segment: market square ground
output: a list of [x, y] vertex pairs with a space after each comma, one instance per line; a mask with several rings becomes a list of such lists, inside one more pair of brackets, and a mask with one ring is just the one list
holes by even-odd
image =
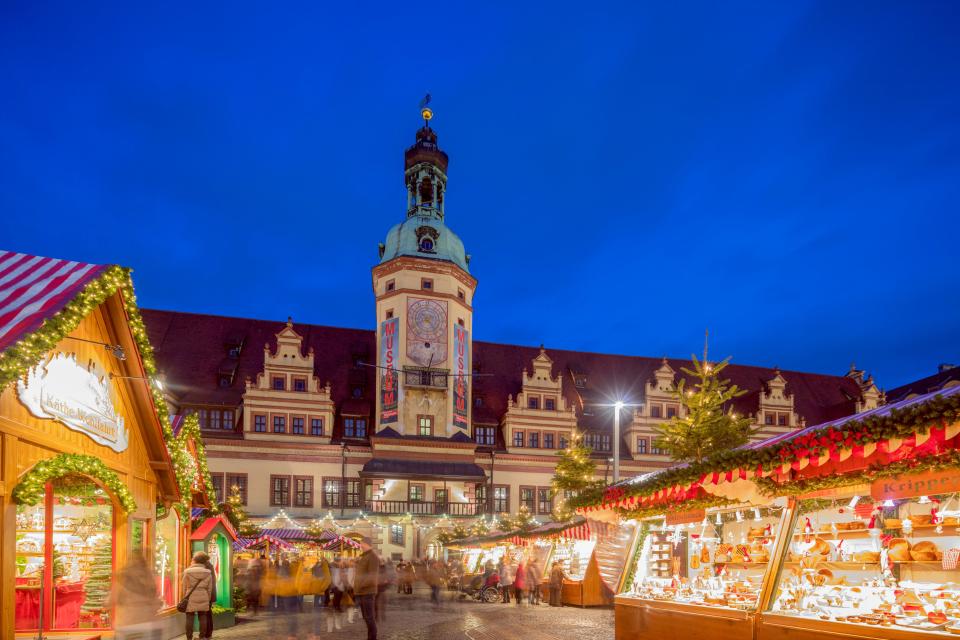
[[[592, 608], [506, 605], [501, 603], [485, 604], [472, 600], [450, 601], [450, 593], [445, 593], [442, 605], [434, 608], [429, 601], [429, 591], [423, 590], [412, 596], [391, 595], [388, 605], [386, 622], [381, 625], [378, 637], [382, 640], [550, 640], [575, 637], [582, 640], [608, 640], [614, 636], [614, 613], [612, 608]], [[241, 622], [236, 627], [215, 631], [214, 636], [217, 640], [263, 640], [288, 637], [288, 615], [294, 616], [295, 630], [293, 637], [306, 638], [312, 631], [314, 616], [309, 600], [305, 600], [303, 614], [262, 614], [258, 617], [241, 617]], [[354, 622], [333, 633], [327, 633], [324, 626], [319, 637], [341, 640], [365, 637], [366, 629], [358, 610]]]

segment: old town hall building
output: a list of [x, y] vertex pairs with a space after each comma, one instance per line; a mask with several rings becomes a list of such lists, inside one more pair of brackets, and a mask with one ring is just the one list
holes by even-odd
[[[197, 413], [206, 440], [209, 464], [218, 494], [238, 485], [251, 515], [267, 520], [285, 512], [301, 526], [321, 516], [378, 523], [379, 545], [388, 555], [408, 557], [426, 552], [430, 537], [416, 532], [439, 517], [472, 518], [490, 513], [516, 512], [522, 504], [541, 519], [548, 518], [554, 502], [549, 488], [558, 449], [563, 448], [574, 429], [582, 430], [597, 459], [598, 474], [608, 474], [613, 447], [611, 392], [629, 390], [630, 414], [622, 416], [620, 469], [624, 477], [670, 465], [670, 459], [655, 447], [653, 427], [680, 410], [670, 393], [686, 361], [558, 350], [474, 341], [472, 319], [477, 284], [461, 239], [447, 225], [446, 198], [448, 155], [438, 147], [437, 134], [426, 122], [405, 154], [406, 214], [379, 245], [379, 261], [372, 271], [375, 331], [156, 310], [143, 311], [171, 405], [182, 415]], [[871, 379], [852, 367], [846, 375], [834, 376], [731, 364], [727, 378], [750, 392], [737, 400], [737, 410], [754, 418], [764, 437], [861, 411], [883, 403], [883, 396]]]

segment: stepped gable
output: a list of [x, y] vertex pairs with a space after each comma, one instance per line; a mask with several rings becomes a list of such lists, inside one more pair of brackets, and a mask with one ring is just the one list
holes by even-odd
[[[284, 322], [146, 309], [142, 312], [161, 372], [165, 375], [171, 392], [184, 404], [241, 404], [245, 377], [255, 378], [263, 369], [263, 344], [276, 348], [276, 334], [285, 326]], [[612, 401], [605, 394], [614, 389], [627, 399], [642, 397], [643, 387], [661, 365], [661, 358], [546, 349], [553, 362], [552, 375], [562, 375], [564, 397], [575, 407], [584, 427], [610, 428], [609, 411], [591, 405]], [[330, 381], [332, 398], [339, 409], [349, 401], [354, 404], [350, 387], [361, 381], [366, 391], [363, 402], [369, 404], [371, 415], [375, 399], [375, 368], [354, 366], [355, 357], [367, 362], [376, 362], [374, 331], [293, 323], [293, 327], [304, 339], [304, 348], [314, 349], [317, 375], [322, 385]], [[523, 371], [531, 369], [540, 347], [474, 341], [474, 372], [481, 374], [474, 378], [473, 395], [482, 398], [482, 406], [473, 408], [473, 422], [497, 424], [506, 411], [507, 396], [521, 392]], [[848, 377], [790, 371], [780, 371], [787, 381], [786, 392], [795, 396], [795, 409], [809, 426], [853, 413], [853, 401], [861, 395], [856, 381]], [[752, 414], [757, 411], [757, 394], [775, 374], [775, 369], [731, 364], [725, 371], [727, 379], [750, 392], [736, 402], [739, 411]], [[238, 337], [244, 339], [232, 385], [218, 386], [218, 372], [228, 353], [227, 344]], [[669, 365], [678, 372], [692, 365], [688, 360], [668, 359]], [[586, 375], [586, 385], [579, 389], [574, 382], [574, 373]]]

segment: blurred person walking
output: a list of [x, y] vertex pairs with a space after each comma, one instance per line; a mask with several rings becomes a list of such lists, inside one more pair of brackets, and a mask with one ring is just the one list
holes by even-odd
[[541, 604], [541, 592], [542, 574], [539, 565], [532, 558], [527, 560], [527, 585], [529, 592], [529, 602], [532, 606]]
[[379, 623], [384, 622], [389, 590], [393, 584], [397, 581], [397, 574], [392, 562], [381, 559], [379, 567], [379, 578], [375, 606], [376, 604], [376, 618]]
[[359, 601], [362, 616], [367, 628], [367, 640], [377, 640], [376, 600], [379, 583], [379, 570], [380, 560], [373, 550], [371, 540], [365, 536], [359, 541], [363, 552], [356, 562], [355, 572], [354, 591]]
[[549, 579], [549, 605], [554, 607], [562, 605], [561, 597], [563, 582], [565, 578], [564, 572], [560, 563], [556, 560], [552, 566]]
[[158, 597], [156, 578], [142, 553], [134, 552], [126, 566], [118, 574], [107, 603], [107, 609], [115, 609], [115, 637], [119, 639], [129, 637], [146, 637], [146, 633], [156, 629], [157, 613], [163, 605], [163, 601]]

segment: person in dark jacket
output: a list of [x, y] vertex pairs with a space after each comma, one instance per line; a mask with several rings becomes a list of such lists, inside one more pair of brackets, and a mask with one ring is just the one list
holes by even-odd
[[373, 550], [370, 538], [363, 536], [359, 542], [363, 552], [357, 560], [355, 566], [354, 593], [359, 603], [362, 616], [367, 627], [367, 640], [377, 640], [376, 599], [379, 583], [379, 571], [380, 559]]

